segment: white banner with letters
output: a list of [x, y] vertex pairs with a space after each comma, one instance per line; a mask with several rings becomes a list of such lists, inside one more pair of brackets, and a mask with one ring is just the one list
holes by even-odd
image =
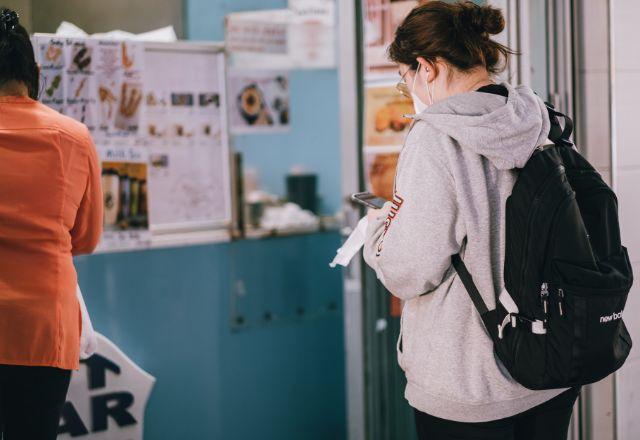
[[67, 398], [60, 423], [58, 439], [103, 440], [142, 440], [145, 409], [151, 392], [155, 382], [154, 378], [139, 367], [108, 339], [97, 332], [98, 346], [96, 353], [88, 359], [81, 361], [80, 370], [73, 372]]

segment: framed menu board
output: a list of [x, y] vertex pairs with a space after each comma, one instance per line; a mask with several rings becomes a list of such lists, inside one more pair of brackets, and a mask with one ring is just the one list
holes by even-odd
[[104, 250], [135, 249], [149, 247], [157, 243], [198, 242], [217, 232], [227, 233], [232, 220], [232, 196], [225, 86], [225, 57], [222, 45], [205, 43], [155, 43], [84, 38], [67, 38], [37, 33], [33, 38], [36, 54], [41, 67], [41, 101], [58, 111], [85, 124], [91, 133], [102, 162], [102, 176], [105, 208], [104, 233], [100, 248]]

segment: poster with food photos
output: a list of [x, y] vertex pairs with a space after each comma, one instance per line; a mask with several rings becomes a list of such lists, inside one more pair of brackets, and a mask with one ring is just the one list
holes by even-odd
[[365, 147], [397, 147], [402, 146], [412, 121], [410, 117], [415, 112], [412, 101], [401, 94], [394, 85], [374, 85], [366, 87], [365, 98]]
[[234, 70], [229, 72], [229, 81], [230, 126], [232, 132], [237, 134], [275, 132], [290, 131], [290, 113], [289, 74], [285, 71], [254, 71]]
[[409, 13], [414, 8], [419, 4], [419, 0], [363, 0], [364, 5], [364, 24], [365, 64], [369, 73], [378, 72], [393, 72], [394, 64], [389, 61], [387, 54], [387, 49], [389, 45], [393, 40], [397, 28], [402, 21]]
[[65, 105], [65, 84], [64, 80], [65, 72], [65, 40], [58, 38], [45, 38], [34, 41], [34, 49], [40, 64], [40, 98], [43, 103], [56, 110], [62, 112]]
[[81, 122], [87, 126], [92, 133], [96, 127], [96, 118], [95, 109], [96, 105], [95, 92], [95, 45], [96, 41], [88, 39], [66, 39], [65, 46], [66, 63], [65, 61], [66, 73], [64, 77], [65, 87], [65, 107], [63, 111], [65, 114]]
[[97, 62], [96, 69], [98, 113], [98, 134], [104, 138], [117, 137], [136, 136], [138, 133], [143, 105], [143, 73], [144, 47], [140, 42], [124, 41], [98, 40], [96, 44], [96, 52]]
[[[145, 77], [145, 119], [143, 132], [148, 144], [150, 155], [150, 192], [164, 195], [150, 200], [150, 215], [158, 229], [180, 228], [189, 225], [193, 226], [224, 223], [231, 215], [231, 196], [224, 85], [225, 81], [225, 56], [220, 52], [188, 50], [163, 50], [159, 49], [145, 52], [145, 66], [156, 74]], [[185, 64], [191, 68], [184, 69]]]
[[151, 243], [151, 235], [149, 227], [148, 202], [149, 198], [148, 184], [149, 180], [149, 167], [148, 152], [144, 149], [121, 146], [112, 146], [98, 145], [98, 150], [101, 158], [102, 174], [103, 206], [103, 235], [98, 249], [104, 250], [117, 249], [121, 250], [148, 247]]
[[364, 159], [366, 183], [367, 183], [367, 190], [374, 194], [387, 200], [393, 200], [393, 195], [396, 170], [399, 158], [399, 152], [392, 152], [392, 151], [380, 153], [372, 149], [365, 151]]
[[[220, 45], [205, 43], [153, 43], [85, 38], [59, 38], [52, 35], [36, 34], [33, 39], [37, 59], [42, 67], [40, 100], [45, 104], [85, 124], [90, 130], [102, 161], [105, 193], [105, 233], [100, 249], [115, 250], [148, 247], [154, 236], [182, 235], [192, 232], [214, 231], [229, 227], [231, 220], [231, 179], [227, 122], [224, 55]], [[189, 237], [188, 242], [199, 241]]]

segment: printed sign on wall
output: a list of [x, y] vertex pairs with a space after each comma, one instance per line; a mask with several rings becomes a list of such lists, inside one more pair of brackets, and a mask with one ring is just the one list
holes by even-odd
[[97, 333], [98, 347], [96, 354], [81, 362], [81, 368], [73, 373], [68, 394], [60, 422], [58, 439], [105, 440], [142, 440], [144, 415], [148, 399], [156, 379], [135, 364], [117, 347], [103, 335]]
[[104, 202], [104, 232], [98, 249], [131, 249], [148, 247], [151, 242], [151, 234], [149, 229], [148, 200], [148, 153], [146, 149], [134, 146], [114, 146], [108, 147], [97, 145], [102, 165], [102, 183]]
[[[225, 82], [225, 56], [220, 45], [176, 43], [168, 44], [86, 38], [60, 38], [50, 35], [37, 34], [33, 38], [36, 55], [41, 66], [42, 102], [86, 125], [90, 131], [102, 162], [102, 181], [104, 192], [104, 233], [99, 247], [100, 251], [143, 249], [152, 246], [154, 237], [180, 236], [192, 232], [225, 230], [231, 222], [232, 193], [231, 189]], [[279, 83], [255, 84], [265, 90], [246, 90], [245, 112], [239, 115], [247, 126], [282, 127], [288, 119], [288, 95], [277, 100], [271, 99], [281, 83], [286, 88], [286, 79]], [[272, 107], [259, 108], [249, 103], [261, 93]]]
[[231, 130], [236, 134], [263, 132], [286, 131], [290, 130], [290, 110], [289, 79], [287, 71], [245, 71], [235, 70], [230, 72], [228, 83], [230, 92], [230, 118]]
[[229, 50], [235, 52], [244, 52], [270, 54], [285, 54], [287, 51], [287, 27], [286, 23], [269, 22], [267, 15], [263, 18], [258, 15], [248, 20], [239, 20], [233, 19], [233, 16], [227, 18], [226, 23], [226, 41]]
[[365, 147], [383, 147], [402, 146], [412, 120], [406, 116], [415, 113], [412, 101], [400, 94], [393, 85], [381, 85], [366, 87], [365, 104]]

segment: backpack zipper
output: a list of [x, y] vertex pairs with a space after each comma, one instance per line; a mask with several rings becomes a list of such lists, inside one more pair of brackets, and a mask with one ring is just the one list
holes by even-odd
[[548, 283], [544, 282], [541, 286], [540, 295], [544, 312], [544, 321], [547, 322], [548, 312], [549, 288]]
[[564, 309], [563, 305], [564, 299], [564, 291], [562, 288], [558, 288], [558, 303], [559, 315], [562, 317], [564, 317]]

